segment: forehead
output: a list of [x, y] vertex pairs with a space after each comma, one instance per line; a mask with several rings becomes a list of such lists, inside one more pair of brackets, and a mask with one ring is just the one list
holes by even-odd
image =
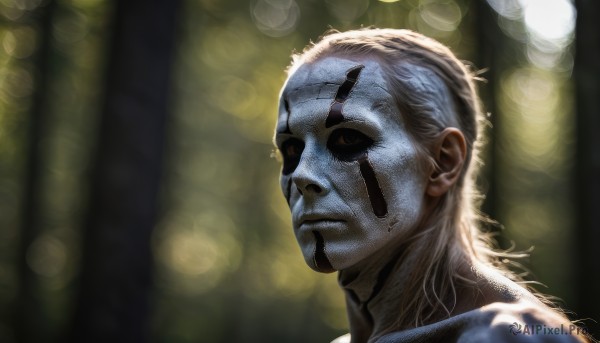
[[347, 91], [343, 100], [343, 110], [345, 119], [363, 119], [367, 108], [386, 107], [388, 111], [393, 110], [392, 99], [380, 65], [374, 60], [364, 59], [359, 61], [338, 57], [327, 57], [312, 63], [303, 64], [291, 74], [282, 91], [277, 132], [284, 132], [289, 129], [289, 122], [296, 121], [298, 114], [307, 115], [317, 118], [322, 118], [329, 111], [336, 96]]
[[372, 99], [373, 101], [382, 100], [388, 100], [389, 96], [388, 88], [380, 65], [376, 62], [372, 60], [364, 60], [358, 61], [337, 57], [328, 57], [312, 63], [306, 63], [300, 66], [289, 78], [284, 88], [282, 95], [291, 105], [310, 100], [326, 99], [330, 100], [334, 98], [339, 87], [346, 81], [348, 72], [356, 67], [363, 66], [359, 74], [359, 78], [354, 86], [351, 90], [354, 97], [363, 97]]

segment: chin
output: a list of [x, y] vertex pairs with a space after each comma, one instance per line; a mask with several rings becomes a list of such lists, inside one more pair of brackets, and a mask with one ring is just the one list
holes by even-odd
[[357, 259], [353, 252], [350, 251], [342, 254], [338, 254], [330, 252], [327, 253], [327, 261], [319, 260], [319, 256], [306, 256], [305, 260], [309, 267], [314, 270], [321, 273], [331, 273], [336, 271], [340, 271], [351, 267], [359, 263], [363, 259], [359, 258]]
[[332, 267], [328, 268], [320, 268], [316, 266], [310, 266], [314, 271], [325, 274], [330, 274], [338, 271], [338, 270]]

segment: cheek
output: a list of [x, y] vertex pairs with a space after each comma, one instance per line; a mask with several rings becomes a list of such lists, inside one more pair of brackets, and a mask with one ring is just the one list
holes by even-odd
[[373, 168], [377, 174], [380, 185], [387, 201], [389, 216], [389, 231], [397, 227], [406, 229], [416, 225], [422, 208], [424, 198], [425, 186], [425, 181], [424, 176], [419, 169], [415, 151], [412, 149], [405, 148], [383, 151], [379, 154], [372, 154], [371, 161]]
[[388, 213], [388, 205], [382, 188], [379, 180], [379, 176], [372, 163], [369, 154], [364, 154], [356, 160], [352, 161], [341, 161], [333, 159], [333, 164], [330, 164], [331, 171], [330, 175], [331, 183], [334, 189], [332, 196], [338, 197], [341, 202], [348, 206], [353, 215], [353, 219], [360, 223], [366, 220], [381, 219], [386, 218]]

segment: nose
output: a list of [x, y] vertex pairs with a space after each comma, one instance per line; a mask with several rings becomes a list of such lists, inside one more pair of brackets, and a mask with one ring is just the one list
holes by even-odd
[[301, 195], [306, 196], [323, 195], [327, 193], [328, 189], [327, 185], [327, 181], [320, 169], [320, 165], [315, 157], [304, 153], [299, 164], [292, 174], [292, 180], [298, 191]]

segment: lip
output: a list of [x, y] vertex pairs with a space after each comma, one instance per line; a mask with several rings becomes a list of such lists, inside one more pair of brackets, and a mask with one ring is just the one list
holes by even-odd
[[343, 223], [346, 221], [339, 219], [326, 215], [308, 214], [302, 216], [299, 218], [300, 226], [308, 226], [328, 224]]

